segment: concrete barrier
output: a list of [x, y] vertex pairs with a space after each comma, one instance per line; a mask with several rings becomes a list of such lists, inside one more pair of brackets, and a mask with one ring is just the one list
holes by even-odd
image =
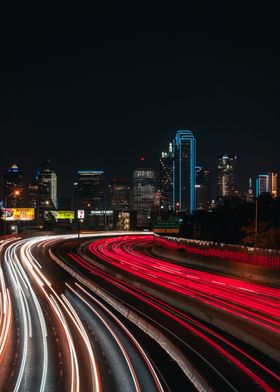
[[[167, 259], [183, 265], [206, 270], [210, 272], [215, 272], [234, 276], [254, 282], [280, 287], [280, 269], [266, 268], [262, 266], [234, 260], [231, 260], [228, 253], [226, 252], [215, 257], [207, 254], [207, 248], [203, 248], [203, 254], [199, 254], [196, 250], [200, 247], [194, 249], [184, 245], [185, 239], [181, 239], [182, 241], [178, 242], [174, 239], [155, 236], [152, 248], [152, 252], [155, 256]], [[188, 242], [193, 240], [186, 240]]]
[[187, 377], [197, 389], [199, 392], [211, 392], [212, 388], [196, 369], [188, 358], [186, 358], [183, 354], [172, 342], [167, 336], [162, 333], [144, 318], [138, 315], [138, 314], [119, 302], [93, 282], [77, 273], [75, 271], [56, 256], [50, 248], [49, 250], [49, 254], [52, 259], [79, 282], [84, 285], [104, 300], [116, 310], [159, 344], [179, 366]]

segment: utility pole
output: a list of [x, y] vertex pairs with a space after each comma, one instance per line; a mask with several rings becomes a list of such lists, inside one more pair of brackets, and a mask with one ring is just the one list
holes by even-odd
[[78, 240], [80, 237], [80, 220], [78, 214], [78, 210], [77, 212], [77, 224], [78, 228], [77, 226], [78, 230]]

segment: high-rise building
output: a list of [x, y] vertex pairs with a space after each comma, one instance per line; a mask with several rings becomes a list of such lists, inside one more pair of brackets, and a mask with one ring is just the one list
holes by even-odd
[[[23, 182], [23, 173], [16, 164], [13, 164], [4, 175], [4, 190], [3, 194], [5, 207], [18, 207], [23, 206], [24, 195]], [[16, 196], [13, 192], [18, 191]]]
[[160, 208], [169, 211], [173, 210], [173, 166], [174, 156], [172, 143], [170, 143], [168, 152], [162, 152], [160, 160], [159, 175], [159, 181], [160, 203]]
[[114, 211], [126, 211], [130, 209], [130, 187], [127, 181], [128, 180], [122, 180], [114, 178], [112, 180], [109, 185], [109, 207]]
[[273, 172], [269, 172], [268, 174], [259, 174], [259, 175], [256, 181], [256, 195], [257, 197], [261, 195], [263, 193], [271, 193], [272, 197], [277, 197], [277, 173]]
[[100, 170], [82, 170], [78, 172], [78, 178], [75, 184], [76, 200], [76, 206], [82, 209], [89, 210], [104, 210], [105, 206], [105, 202], [104, 171]]
[[34, 208], [39, 207], [39, 186], [38, 182], [34, 182], [36, 183], [29, 184], [28, 189], [28, 204], [29, 206]]
[[248, 202], [253, 202], [254, 198], [254, 193], [252, 185], [252, 180], [253, 179], [249, 178], [249, 186], [247, 192], [245, 194], [247, 203]]
[[132, 201], [132, 205], [133, 209], [137, 211], [137, 224], [139, 228], [149, 227], [151, 222], [151, 215], [154, 208], [155, 199], [156, 183], [156, 176], [155, 171], [149, 168], [139, 168], [133, 171]]
[[209, 208], [210, 204], [210, 169], [201, 167], [202, 166], [196, 166], [196, 196], [197, 210], [205, 210]]
[[256, 196], [258, 197], [263, 193], [268, 193], [269, 191], [269, 175], [267, 174], [260, 174], [257, 179], [256, 182]]
[[178, 130], [173, 143], [174, 153], [173, 180], [173, 207], [174, 211], [184, 211], [188, 213], [193, 213], [196, 209], [195, 175], [196, 159], [196, 140], [194, 137], [192, 132], [188, 130]]
[[46, 159], [44, 162], [39, 165], [36, 175], [36, 180], [39, 185], [39, 197], [40, 207], [45, 208], [51, 208], [49, 209], [57, 208], [57, 176], [52, 168], [50, 160]]
[[277, 173], [273, 172], [270, 172], [268, 173], [269, 177], [269, 191], [274, 198], [277, 197], [277, 179]]
[[217, 196], [220, 197], [234, 196], [236, 193], [236, 165], [237, 155], [230, 155], [224, 154], [218, 156], [218, 170], [217, 177], [218, 183]]

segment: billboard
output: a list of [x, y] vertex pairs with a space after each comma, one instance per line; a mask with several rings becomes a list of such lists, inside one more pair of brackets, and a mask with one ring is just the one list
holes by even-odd
[[54, 211], [56, 210], [52, 210], [48, 211], [44, 211], [44, 216], [45, 220], [74, 220], [75, 218], [75, 212], [73, 211], [66, 211], [60, 210]]
[[13, 221], [17, 220], [22, 221], [30, 221], [35, 219], [35, 209], [33, 208], [4, 208], [2, 209], [3, 213], [3, 219], [7, 221]]

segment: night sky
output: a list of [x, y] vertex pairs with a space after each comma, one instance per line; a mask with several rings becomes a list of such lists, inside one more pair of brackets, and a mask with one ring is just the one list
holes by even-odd
[[168, 10], [162, 15], [156, 12], [131, 12], [131, 16], [120, 19], [118, 15], [87, 11], [71, 16], [57, 12], [13, 16], [10, 20], [2, 21], [0, 75], [0, 113], [1, 147], [0, 174], [15, 162], [23, 169], [27, 183], [31, 181], [38, 163], [49, 156], [58, 175], [60, 195], [70, 195], [76, 169], [104, 169], [108, 180], [112, 177], [130, 177], [139, 157], [144, 154], [148, 166], [156, 167], [162, 150], [166, 149], [178, 129], [192, 129], [197, 139], [198, 163], [215, 169], [217, 153], [238, 153], [239, 183], [245, 189], [249, 177], [272, 169], [280, 172], [279, 152], [280, 54], [277, 22], [272, 19], [273, 12], [243, 10], [205, 10], [204, 14], [178, 9], [172, 13]]

